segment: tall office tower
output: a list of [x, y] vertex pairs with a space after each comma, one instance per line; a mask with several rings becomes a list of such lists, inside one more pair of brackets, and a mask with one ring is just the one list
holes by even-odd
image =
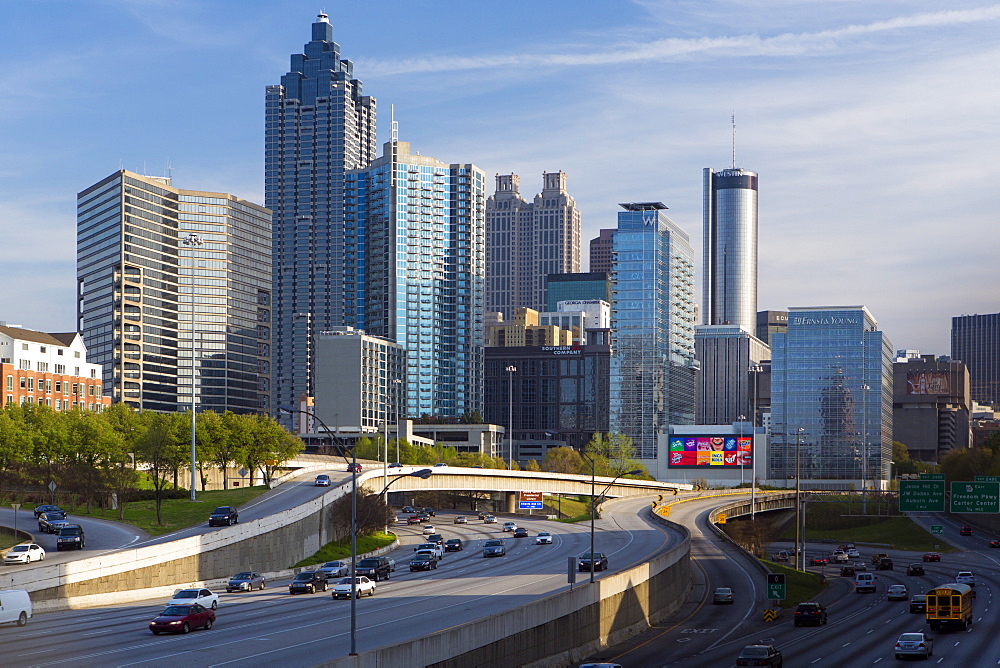
[[758, 425], [759, 407], [758, 375], [762, 372], [761, 362], [770, 359], [770, 349], [765, 343], [739, 326], [731, 325], [700, 325], [695, 328], [695, 350], [700, 366], [696, 386], [696, 423], [702, 425], [722, 425], [746, 421]]
[[523, 199], [519, 191], [519, 178], [516, 174], [496, 175], [496, 192], [486, 200], [487, 269], [486, 311], [501, 311], [508, 320], [518, 307], [546, 310], [546, 278], [548, 274], [580, 272], [580, 213], [573, 198], [566, 190], [566, 174], [560, 171], [543, 173], [543, 190], [530, 203]]
[[753, 334], [756, 327], [757, 279], [757, 174], [736, 167], [715, 172], [710, 168], [704, 168], [703, 215], [704, 225], [703, 296], [703, 323], [709, 325], [736, 325]]
[[485, 175], [472, 164], [447, 164], [434, 158], [411, 153], [409, 142], [389, 141], [382, 156], [365, 168], [346, 172], [344, 188], [346, 207], [343, 229], [346, 252], [344, 289], [345, 317], [368, 334], [394, 340], [407, 350], [404, 407], [407, 416], [458, 417], [469, 411], [481, 410], [482, 401], [485, 264]]
[[360, 249], [345, 246], [343, 177], [346, 170], [364, 167], [376, 156], [376, 106], [374, 98], [362, 95], [362, 83], [354, 78], [352, 61], [341, 58], [340, 46], [333, 41], [333, 29], [324, 13], [312, 25], [312, 40], [304, 46], [304, 53], [291, 55], [291, 67], [278, 84], [266, 87], [265, 174], [265, 203], [274, 213], [273, 243], [274, 247], [273, 281], [275, 293], [273, 320], [274, 338], [273, 406], [295, 406], [300, 395], [314, 396], [314, 332], [351, 324], [357, 305], [347, 301], [345, 276], [353, 274]]
[[694, 424], [695, 373], [697, 366], [694, 348], [695, 305], [693, 252], [687, 234], [666, 216], [664, 204], [657, 202], [620, 204], [624, 210], [618, 213], [618, 226], [614, 236], [614, 309], [612, 315], [611, 430], [630, 437], [640, 459], [657, 460], [657, 435], [666, 433], [667, 425]]
[[794, 480], [798, 466], [803, 479], [824, 479], [841, 488], [848, 480], [857, 486], [878, 487], [888, 478], [893, 436], [892, 410], [893, 348], [865, 306], [791, 307], [787, 332], [773, 334], [771, 374], [771, 428], [768, 458], [769, 478]]
[[590, 253], [589, 268], [590, 272], [602, 272], [611, 273], [614, 262], [614, 229], [601, 229], [598, 236], [590, 241]]
[[971, 425], [970, 377], [966, 365], [960, 361], [953, 361], [947, 357], [936, 358], [932, 355], [899, 357], [900, 353], [911, 353], [917, 351], [898, 351], [893, 370], [893, 439], [904, 444], [913, 459], [936, 463], [952, 449], [968, 449], [972, 442]]
[[556, 311], [558, 302], [569, 300], [601, 300], [610, 304], [612, 299], [612, 280], [609, 272], [591, 272], [587, 273], [575, 273], [551, 274], [546, 277], [546, 311]]
[[228, 194], [174, 188], [168, 178], [146, 177], [122, 169], [78, 194], [77, 278], [78, 282], [78, 326], [94, 363], [102, 365], [104, 391], [116, 402], [124, 402], [136, 408], [163, 411], [185, 410], [194, 403], [198, 408], [242, 413], [267, 412], [270, 398], [271, 220], [268, 209]]
[[973, 400], [980, 403], [992, 405], [995, 410], [1000, 410], [1000, 313], [958, 316], [952, 318], [951, 343], [951, 359], [963, 361], [968, 368], [971, 380], [971, 395]]
[[758, 311], [757, 316], [756, 337], [769, 346], [771, 345], [771, 338], [774, 333], [787, 331], [788, 311]]

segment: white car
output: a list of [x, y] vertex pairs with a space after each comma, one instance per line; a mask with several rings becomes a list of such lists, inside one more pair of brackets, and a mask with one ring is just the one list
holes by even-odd
[[[356, 595], [358, 599], [363, 595], [374, 596], [376, 587], [375, 582], [364, 576], [357, 576], [355, 585]], [[334, 586], [331, 594], [333, 599], [344, 598], [351, 599], [352, 583], [351, 578], [348, 577], [343, 579]]]
[[219, 596], [207, 589], [203, 588], [190, 588], [176, 591], [172, 599], [167, 602], [166, 605], [188, 605], [197, 603], [206, 608], [217, 609], [218, 605]]
[[15, 545], [4, 557], [4, 564], [26, 564], [35, 561], [43, 561], [46, 555], [45, 550], [39, 545], [32, 543]]
[[550, 532], [542, 531], [537, 534], [536, 539], [536, 544], [552, 544], [553, 540]]
[[961, 571], [955, 576], [955, 581], [960, 584], [965, 584], [975, 588], [975, 581], [973, 573], [970, 571]]
[[456, 524], [467, 524], [468, 522], [467, 518], [464, 516], [457, 516], [454, 520], [455, 525]]
[[486, 523], [497, 523], [497, 520], [495, 516], [491, 515], [488, 515], [484, 517], [483, 522]]
[[422, 532], [424, 535], [428, 535], [436, 533], [436, 529], [435, 529], [434, 525], [425, 525]]
[[861, 555], [859, 551], [855, 548], [850, 548], [847, 552], [849, 559], [860, 559]]
[[508, 521], [504, 523], [503, 528], [503, 532], [513, 532], [517, 527], [515, 522]]
[[345, 561], [331, 561], [325, 563], [318, 570], [326, 574], [327, 579], [334, 579], [348, 576], [350, 573], [350, 563]]

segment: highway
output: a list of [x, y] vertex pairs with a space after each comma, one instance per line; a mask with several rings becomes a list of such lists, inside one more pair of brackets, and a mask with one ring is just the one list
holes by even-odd
[[[773, 644], [783, 652], [785, 666], [892, 666], [913, 665], [894, 658], [893, 645], [902, 632], [929, 631], [921, 613], [910, 614], [907, 602], [888, 602], [884, 593], [890, 584], [905, 584], [911, 596], [952, 580], [959, 570], [971, 570], [976, 576], [975, 624], [970, 631], [931, 633], [935, 643], [931, 665], [954, 666], [997, 665], [1000, 661], [1000, 637], [993, 632], [1000, 622], [1000, 601], [993, 601], [1000, 593], [1000, 550], [990, 549], [987, 542], [995, 536], [958, 536], [959, 522], [946, 516], [913, 518], [922, 525], [941, 524], [946, 528], [941, 540], [961, 548], [961, 552], [943, 553], [940, 563], [922, 563], [922, 554], [858, 545], [865, 562], [876, 552], [886, 551], [895, 562], [894, 571], [877, 571], [878, 587], [875, 594], [855, 594], [852, 579], [839, 577], [839, 567], [810, 567], [814, 572], [824, 571], [831, 584], [817, 599], [828, 607], [828, 624], [821, 627], [794, 627], [788, 610], [774, 623], [762, 622], [762, 611], [769, 607], [762, 573], [707, 529], [707, 512], [719, 501], [705, 500], [675, 505], [670, 518], [691, 528], [695, 586], [683, 608], [657, 627], [634, 639], [587, 659], [618, 662], [624, 667], [679, 666], [690, 668], [732, 666], [742, 646], [754, 643]], [[711, 591], [717, 587], [733, 587], [737, 600], [733, 606], [711, 604]], [[828, 556], [834, 545], [807, 544], [806, 557]], [[926, 568], [924, 576], [907, 576], [904, 571], [909, 563], [921, 563]]]
[[[263, 592], [222, 594], [216, 626], [210, 631], [199, 630], [183, 636], [152, 636], [145, 625], [161, 610], [163, 601], [37, 615], [26, 628], [0, 628], [4, 665], [160, 666], [167, 662], [192, 666], [308, 666], [349, 653], [350, 601], [332, 599], [328, 593], [289, 595], [286, 581], [269, 583]], [[567, 588], [567, 558], [589, 550], [589, 523], [569, 524], [519, 518], [514, 520], [529, 530], [531, 538], [515, 539], [500, 531], [505, 517], [498, 515], [499, 524], [484, 524], [472, 515], [468, 525], [455, 525], [452, 519], [462, 511], [447, 511], [432, 519], [445, 538], [460, 537], [467, 543], [464, 552], [448, 553], [436, 571], [410, 573], [406, 565], [416, 544], [422, 542], [421, 525], [410, 527], [399, 521], [395, 529], [403, 544], [390, 555], [398, 564], [391, 579], [380, 583], [375, 597], [358, 600], [358, 651], [362, 651], [418, 637], [515, 607]], [[597, 522], [596, 550], [608, 553], [611, 573], [640, 563], [678, 543], [682, 537], [647, 518], [648, 499], [631, 498], [607, 503], [605, 518]], [[480, 552], [485, 539], [506, 536], [508, 555], [484, 560]], [[533, 537], [539, 530], [549, 530], [556, 536], [553, 545], [536, 545]], [[580, 573], [577, 586], [584, 586], [590, 574]]]

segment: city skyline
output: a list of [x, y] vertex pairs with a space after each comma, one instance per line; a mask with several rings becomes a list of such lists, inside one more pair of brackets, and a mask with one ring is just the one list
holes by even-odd
[[[518, 173], [532, 185], [544, 171], [566, 171], [582, 214], [584, 242], [612, 226], [618, 201], [665, 201], [671, 218], [699, 244], [702, 169], [731, 163], [731, 113], [737, 114], [736, 164], [761, 174], [759, 309], [781, 310], [796, 304], [864, 303], [878, 313], [882, 330], [901, 347], [948, 355], [951, 316], [998, 311], [993, 289], [998, 238], [991, 233], [989, 163], [997, 145], [991, 114], [1000, 5], [959, 1], [942, 12], [935, 3], [786, 3], [765, 17], [737, 2], [700, 4], [637, 2], [610, 6], [590, 2], [505, 7], [508, 28], [489, 20], [489, 8], [465, 7], [461, 13], [418, 3], [394, 8], [391, 16], [365, 5], [338, 7], [329, 15], [337, 41], [384, 112], [393, 104], [404, 134], [430, 155], [460, 156], [490, 173]], [[41, 331], [65, 331], [74, 320], [75, 194], [120, 166], [153, 176], [171, 172], [177, 188], [207, 188], [263, 204], [263, 92], [287, 66], [288, 54], [301, 46], [319, 8], [311, 4], [144, 2], [19, 3], [6, 9], [14, 30], [0, 59], [8, 96], [0, 111], [8, 159], [0, 174], [0, 255], [8, 285], [0, 300], [0, 319]], [[184, 80], [184, 87], [154, 85], [167, 77]], [[381, 124], [378, 144], [388, 139], [388, 123]]]

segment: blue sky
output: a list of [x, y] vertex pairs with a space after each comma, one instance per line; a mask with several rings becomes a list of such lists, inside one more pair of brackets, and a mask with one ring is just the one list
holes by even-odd
[[74, 329], [75, 193], [120, 168], [162, 176], [169, 164], [177, 187], [225, 191], [262, 203], [263, 90], [287, 71], [289, 54], [301, 50], [318, 10], [327, 10], [343, 55], [355, 62], [355, 74], [378, 102], [380, 143], [388, 138], [390, 105], [395, 105], [401, 137], [422, 153], [450, 162], [474, 162], [488, 174], [517, 172], [527, 198], [541, 188], [541, 171], [563, 170], [583, 215], [584, 241], [616, 223], [617, 202], [656, 200], [667, 204], [671, 218], [689, 233], [701, 264], [701, 170], [732, 165], [730, 114], [737, 114], [737, 165], [760, 173], [759, 308], [866, 304], [896, 347], [947, 355], [951, 315], [1000, 311], [997, 181], [990, 167], [1000, 150], [1000, 5], [985, 1], [751, 0], [441, 2], [429, 0], [348, 2], [155, 0], [5, 1], [3, 7], [4, 36], [0, 49], [0, 279], [0, 320], [48, 332]]

